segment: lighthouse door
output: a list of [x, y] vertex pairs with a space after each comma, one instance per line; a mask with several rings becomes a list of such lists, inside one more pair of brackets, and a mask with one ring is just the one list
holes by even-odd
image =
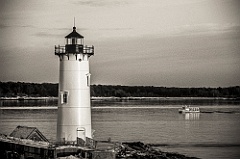
[[85, 128], [83, 127], [79, 127], [81, 128], [77, 128], [77, 138], [80, 138], [84, 140], [85, 141], [86, 141]]

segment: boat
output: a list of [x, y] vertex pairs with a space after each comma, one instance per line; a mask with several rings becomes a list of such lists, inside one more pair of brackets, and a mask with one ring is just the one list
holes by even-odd
[[21, 96], [17, 96], [17, 100], [24, 100], [28, 97], [25, 95]]
[[199, 107], [193, 107], [187, 106], [183, 106], [180, 110], [179, 108], [179, 113], [200, 113], [200, 111]]

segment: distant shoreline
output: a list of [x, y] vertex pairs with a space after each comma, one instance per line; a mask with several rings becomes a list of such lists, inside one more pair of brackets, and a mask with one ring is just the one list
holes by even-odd
[[91, 97], [92, 100], [235, 100], [238, 98], [233, 98], [217, 97]]
[[0, 97], [0, 100], [53, 100], [58, 99], [58, 97]]
[[[109, 100], [107, 101], [116, 100], [240, 100], [240, 98], [235, 98], [217, 97], [91, 97], [91, 100]], [[59, 98], [57, 97], [0, 97], [0, 100], [56, 100]]]
[[[194, 88], [190, 87], [170, 87], [156, 86], [158, 87], [152, 86], [132, 86], [110, 85], [90, 85], [90, 93], [91, 97], [95, 98], [107, 98], [124, 99], [128, 98], [133, 99], [141, 99], [150, 97], [151, 98], [186, 97], [198, 97], [229, 98], [235, 98], [240, 99], [240, 86], [224, 87], [198, 87]], [[35, 83], [13, 82], [0, 82], [0, 93], [1, 97], [16, 97], [21, 100], [25, 98], [28, 99], [39, 99], [47, 97], [58, 97], [59, 90], [59, 86], [56, 82], [55, 84], [51, 83]]]

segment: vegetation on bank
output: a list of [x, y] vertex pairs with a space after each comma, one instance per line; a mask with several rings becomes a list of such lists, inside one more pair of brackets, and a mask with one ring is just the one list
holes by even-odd
[[[204, 88], [188, 88], [166, 87], [140, 86], [124, 86], [116, 85], [118, 86], [112, 85], [91, 85], [91, 96], [98, 97], [212, 97], [235, 98], [240, 98], [240, 86], [228, 87], [208, 88], [202, 87]], [[35, 83], [13, 82], [0, 82], [0, 97], [15, 97], [19, 96], [42, 97], [58, 97], [58, 84], [48, 83]]]

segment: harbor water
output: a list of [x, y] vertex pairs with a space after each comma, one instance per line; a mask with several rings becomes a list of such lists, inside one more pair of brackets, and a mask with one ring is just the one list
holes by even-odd
[[[185, 155], [197, 157], [205, 159], [240, 159], [240, 101], [222, 99], [220, 100], [199, 99], [191, 100], [193, 99], [167, 98], [168, 99], [140, 100], [92, 100], [92, 126], [95, 131], [94, 136], [94, 140], [106, 140], [126, 142], [133, 141], [139, 141], [151, 144], [155, 147], [163, 151], [173, 152], [177, 152]], [[56, 137], [57, 107], [57, 99], [50, 100], [26, 100], [22, 101], [14, 100], [0, 100], [0, 133], [5, 134], [10, 134], [18, 125], [31, 126], [37, 127], [50, 141], [54, 141]], [[177, 110], [185, 104], [199, 107], [202, 113], [184, 114], [179, 114]]]

